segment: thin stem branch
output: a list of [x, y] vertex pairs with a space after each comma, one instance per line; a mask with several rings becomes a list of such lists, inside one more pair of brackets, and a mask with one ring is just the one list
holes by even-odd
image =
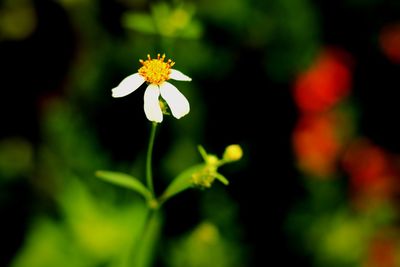
[[146, 178], [147, 186], [151, 192], [153, 199], [155, 194], [154, 191], [153, 181], [152, 174], [152, 154], [154, 143], [155, 136], [157, 124], [156, 122], [153, 122], [152, 125], [150, 136], [147, 153], [146, 166]]

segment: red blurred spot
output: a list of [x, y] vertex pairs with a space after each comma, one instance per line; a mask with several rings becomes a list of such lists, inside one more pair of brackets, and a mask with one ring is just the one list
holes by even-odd
[[393, 62], [396, 63], [400, 63], [400, 23], [396, 23], [398, 24], [394, 24], [386, 25], [381, 31], [379, 37], [379, 41], [381, 48], [383, 52], [386, 56], [388, 58]]
[[367, 257], [366, 261], [362, 267], [398, 267], [397, 262], [397, 252], [396, 243], [393, 238], [382, 236], [377, 237], [373, 238], [369, 246], [367, 253]]
[[336, 162], [339, 151], [341, 147], [336, 131], [338, 122], [337, 118], [331, 115], [325, 114], [323, 115], [315, 115], [303, 116], [298, 122], [293, 134], [293, 139], [294, 151], [298, 159], [300, 167], [305, 171], [313, 175], [320, 177], [329, 177], [336, 171]]
[[354, 193], [365, 195], [375, 198], [387, 198], [392, 194], [395, 187], [394, 185], [396, 174], [392, 167], [391, 161], [389, 155], [381, 148], [372, 144], [366, 140], [359, 140], [350, 145], [343, 158], [343, 166], [345, 171], [349, 174], [351, 186]]
[[294, 95], [295, 101], [301, 111], [306, 112], [320, 112], [329, 109], [348, 94], [351, 84], [351, 75], [349, 65], [349, 57], [345, 52], [338, 50], [328, 49], [321, 53], [309, 69], [299, 75], [294, 84]]

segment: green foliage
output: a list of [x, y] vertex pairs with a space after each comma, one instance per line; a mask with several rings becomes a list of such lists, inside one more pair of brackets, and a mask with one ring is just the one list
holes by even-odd
[[[139, 245], [134, 242], [139, 242], [142, 228], [143, 229], [147, 212], [143, 204], [137, 203], [116, 207], [105, 199], [97, 198], [87, 191], [86, 186], [70, 175], [68, 181], [58, 196], [58, 201], [64, 220], [58, 221], [46, 216], [38, 217], [31, 226], [32, 231], [28, 233], [27, 240], [11, 266], [15, 267], [30, 266], [34, 267], [59, 266], [97, 266], [101, 263], [107, 262], [119, 267], [130, 266], [128, 255], [130, 255], [130, 248]], [[148, 246], [144, 252], [148, 262], [150, 255], [151, 247]]]
[[169, 267], [177, 267], [181, 266], [192, 267], [206, 267], [210, 266], [229, 267], [236, 267], [241, 266], [239, 258], [240, 254], [237, 247], [227, 241], [221, 234], [218, 228], [214, 224], [205, 221], [201, 223], [189, 233], [178, 240], [174, 241], [167, 261]]
[[135, 30], [142, 33], [149, 34], [158, 34], [164, 37], [172, 38], [177, 37], [191, 39], [197, 39], [201, 37], [202, 33], [202, 27], [199, 21], [193, 18], [195, 11], [195, 6], [188, 4], [173, 7], [164, 2], [159, 2], [151, 6], [151, 13], [149, 14], [145, 13], [129, 12], [124, 15], [122, 23], [126, 28]]
[[181, 192], [193, 186], [193, 183], [192, 178], [194, 174], [199, 172], [200, 171], [204, 168], [205, 164], [201, 164], [194, 166], [184, 171], [175, 178], [166, 189], [165, 191], [160, 198], [162, 202], [163, 202]]
[[120, 186], [130, 189], [140, 194], [148, 201], [150, 201], [152, 196], [149, 190], [136, 178], [127, 174], [118, 172], [104, 171], [100, 170], [95, 173], [97, 177], [106, 181], [114, 184]]

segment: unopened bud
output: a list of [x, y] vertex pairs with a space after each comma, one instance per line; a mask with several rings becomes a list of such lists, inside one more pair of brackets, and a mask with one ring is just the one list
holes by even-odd
[[219, 161], [218, 157], [217, 157], [214, 155], [208, 154], [210, 155], [207, 155], [206, 159], [206, 163], [211, 166], [213, 166], [217, 165]]
[[229, 145], [225, 150], [224, 154], [223, 155], [223, 159], [229, 161], [236, 161], [241, 159], [243, 155], [243, 152], [241, 147], [239, 146], [241, 145], [234, 144], [233, 145]]

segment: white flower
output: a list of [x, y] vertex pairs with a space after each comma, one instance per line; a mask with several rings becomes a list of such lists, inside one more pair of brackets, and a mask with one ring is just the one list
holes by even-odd
[[178, 119], [189, 113], [190, 109], [189, 103], [185, 96], [173, 85], [166, 80], [172, 79], [182, 81], [191, 81], [191, 78], [179, 71], [171, 68], [175, 64], [170, 59], [164, 63], [165, 55], [161, 56], [158, 54], [156, 59], [152, 59], [149, 54], [146, 61], [140, 60], [142, 67], [135, 73], [123, 79], [119, 85], [112, 89], [112, 96], [116, 98], [125, 96], [133, 92], [146, 82], [149, 84], [144, 95], [144, 110], [147, 118], [151, 121], [159, 123], [163, 121], [163, 113], [160, 105], [159, 96], [161, 96], [165, 100], [169, 107], [173, 116]]

